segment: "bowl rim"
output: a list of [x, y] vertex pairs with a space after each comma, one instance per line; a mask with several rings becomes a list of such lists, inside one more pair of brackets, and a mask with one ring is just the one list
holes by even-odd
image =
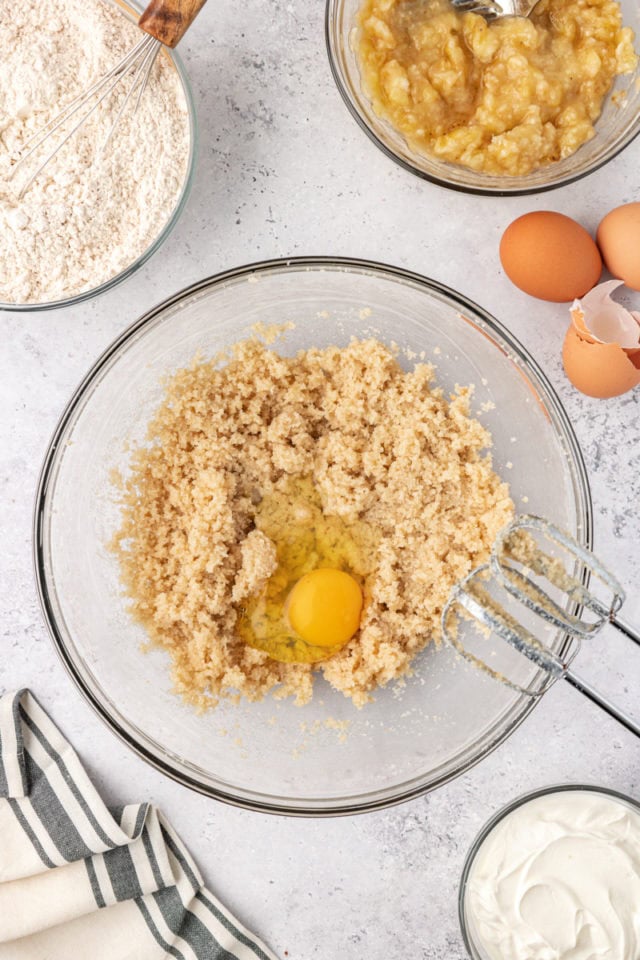
[[[21, 303], [0, 302], [0, 311], [13, 312], [38, 312], [66, 308], [97, 297], [121, 283], [140, 269], [164, 243], [179, 220], [189, 197], [195, 176], [199, 143], [199, 131], [193, 91], [182, 59], [174, 49], [163, 47], [162, 53], [169, 57], [179, 77], [184, 94], [187, 108], [189, 131], [189, 151], [183, 183], [174, 208], [156, 236], [136, 259], [117, 274], [97, 286], [69, 297], [53, 301]], [[127, 17], [127, 6], [132, 11], [140, 14], [143, 9], [138, 0], [110, 0], [114, 6], [121, 8], [123, 15]]]
[[82, 405], [86, 393], [123, 346], [170, 307], [206, 289], [260, 274], [304, 270], [364, 271], [399, 281], [410, 282], [427, 293], [443, 295], [458, 306], [475, 314], [507, 344], [544, 392], [545, 410], [553, 413], [566, 446], [566, 456], [573, 469], [574, 492], [584, 545], [591, 548], [593, 539], [593, 507], [585, 463], [573, 428], [557, 394], [546, 376], [518, 340], [496, 319], [475, 303], [450, 287], [405, 269], [363, 259], [325, 256], [299, 256], [256, 262], [223, 271], [192, 284], [153, 307], [127, 328], [102, 352], [79, 384], [62, 413], [46, 450], [36, 490], [33, 518], [33, 560], [37, 593], [44, 620], [58, 655], [81, 694], [107, 726], [132, 750], [158, 770], [177, 782], [205, 795], [242, 808], [275, 814], [304, 817], [321, 817], [356, 814], [386, 808], [422, 795], [466, 772], [491, 753], [515, 731], [534, 708], [538, 700], [530, 698], [506, 730], [492, 731], [482, 749], [454, 771], [445, 771], [431, 782], [425, 783], [425, 775], [414, 777], [398, 787], [373, 789], [366, 794], [349, 795], [327, 801], [320, 798], [307, 798], [300, 802], [240, 788], [235, 792], [205, 782], [175, 767], [171, 755], [158, 756], [142, 741], [151, 737], [137, 730], [139, 739], [120, 720], [115, 717], [94, 691], [67, 648], [64, 632], [57, 622], [49, 589], [44, 548], [48, 493], [56, 472], [57, 453], [69, 423]]
[[[335, 84], [348, 110], [360, 128], [368, 137], [386, 156], [408, 172], [435, 185], [461, 193], [479, 196], [508, 197], [533, 195], [561, 188], [577, 181], [597, 171], [616, 157], [640, 135], [640, 122], [598, 161], [587, 167], [574, 173], [569, 173], [555, 181], [532, 187], [484, 187], [450, 182], [446, 179], [427, 172], [397, 154], [376, 132], [360, 111], [350, 94], [333, 40], [333, 34], [337, 18], [337, 13], [344, 0], [325, 0], [325, 45], [331, 73]], [[504, 179], [508, 183], [509, 177]]]
[[471, 960], [485, 960], [471, 934], [467, 920], [466, 901], [469, 876], [476, 857], [485, 841], [494, 829], [506, 816], [527, 803], [541, 797], [557, 793], [572, 792], [584, 792], [595, 793], [622, 801], [640, 813], [640, 801], [615, 789], [594, 784], [574, 783], [561, 783], [535, 789], [518, 796], [497, 810], [485, 823], [472, 842], [465, 859], [458, 889], [458, 915], [460, 928], [465, 948]]

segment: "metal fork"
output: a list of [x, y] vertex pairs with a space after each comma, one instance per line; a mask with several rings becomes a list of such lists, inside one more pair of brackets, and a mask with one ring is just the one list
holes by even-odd
[[515, 16], [520, 17], [528, 17], [540, 0], [451, 0], [452, 7], [461, 12], [472, 12], [478, 14], [491, 21], [505, 17]]
[[[490, 562], [474, 570], [454, 587], [442, 614], [443, 638], [476, 667], [510, 687], [531, 697], [540, 697], [558, 679], [565, 679], [584, 695], [640, 738], [640, 725], [570, 669], [584, 638], [593, 637], [608, 623], [639, 646], [640, 634], [616, 616], [626, 596], [618, 581], [591, 552], [582, 547], [574, 538], [542, 518], [524, 515], [517, 518], [500, 532], [493, 546]], [[525, 687], [510, 678], [464, 647], [457, 632], [461, 613], [472, 620], [486, 639], [490, 634], [502, 639], [543, 671], [544, 681]], [[503, 591], [541, 622], [563, 630], [567, 636], [562, 655], [555, 652], [505, 609], [503, 601], [494, 597]], [[538, 534], [551, 549], [560, 547], [568, 557], [610, 592], [607, 602], [598, 596], [574, 573], [569, 573], [559, 559], [539, 548], [532, 534]], [[573, 609], [570, 613], [533, 578], [540, 578], [564, 598]]]

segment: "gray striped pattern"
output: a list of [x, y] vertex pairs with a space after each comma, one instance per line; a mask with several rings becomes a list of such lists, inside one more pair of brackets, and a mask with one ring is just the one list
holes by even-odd
[[[177, 960], [276, 960], [275, 956], [232, 917], [206, 889], [193, 860], [170, 826], [149, 803], [108, 810], [92, 786], [79, 760], [33, 696], [27, 690], [0, 700], [0, 804], [8, 803], [37, 873], [84, 861], [83, 882], [82, 903], [93, 902], [97, 911], [123, 901], [134, 902], [145, 927], [136, 926], [136, 937], [142, 928], [153, 943]], [[88, 945], [78, 943], [78, 955], [87, 955]]]
[[43, 863], [48, 868], [54, 868], [56, 865], [50, 859], [44, 850], [37, 836], [26, 819], [17, 800], [10, 798], [8, 800], [9, 805], [20, 825], [23, 829]]
[[[9, 788], [4, 768], [4, 765], [0, 761], [0, 797], [5, 797], [5, 798], [9, 796]], [[2, 756], [2, 730], [0, 727], [0, 759]]]
[[109, 845], [111, 840], [104, 832], [78, 787], [75, 783], [65, 763], [59, 754], [51, 745], [44, 734], [31, 719], [22, 706], [20, 712], [21, 718], [41, 744], [46, 752], [56, 764], [71, 792], [78, 801], [85, 815], [100, 837], [102, 841]]
[[[9, 797], [24, 796], [28, 793], [29, 785], [23, 761], [23, 744], [22, 729], [19, 719], [19, 713], [20, 701], [25, 691], [20, 691], [0, 698], [0, 797]], [[5, 764], [2, 758], [17, 756], [18, 763]], [[16, 779], [21, 783], [19, 789]]]
[[98, 907], [102, 908], [106, 906], [106, 903], [102, 895], [94, 866], [92, 861], [89, 857], [85, 862], [85, 863], [88, 874], [91, 887], [94, 896]]
[[90, 856], [93, 852], [82, 839], [75, 825], [64, 808], [43, 772], [27, 751], [25, 755], [25, 764], [31, 788], [29, 795], [32, 807], [41, 823], [65, 861], [70, 862]]
[[138, 906], [147, 925], [154, 938], [159, 945], [164, 948], [167, 954], [180, 960], [185, 960], [184, 955], [175, 947], [170, 943], [164, 939], [160, 931], [156, 925], [144, 901], [139, 901]]

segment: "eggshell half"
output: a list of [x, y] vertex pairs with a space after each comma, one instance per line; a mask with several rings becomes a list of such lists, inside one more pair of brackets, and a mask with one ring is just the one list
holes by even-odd
[[618, 345], [587, 341], [581, 338], [572, 324], [567, 331], [563, 347], [563, 365], [568, 378], [577, 389], [589, 396], [602, 399], [621, 395], [640, 384], [640, 350], [631, 352], [626, 351]]
[[594, 343], [616, 343], [628, 352], [640, 349], [640, 312], [627, 310], [624, 306], [611, 299], [611, 294], [623, 285], [621, 280], [612, 280], [599, 284], [579, 300], [575, 300], [570, 309], [570, 314], [574, 326], [581, 339]]
[[506, 274], [513, 283], [525, 292], [540, 299], [555, 302], [565, 302], [580, 298], [598, 282], [602, 268], [602, 262], [597, 246], [587, 231], [575, 221], [559, 213], [548, 211], [539, 211], [523, 215], [511, 223], [504, 232], [500, 245], [500, 258]]
[[600, 342], [589, 330], [585, 322], [585, 315], [580, 305], [580, 301], [575, 301], [570, 310], [570, 314], [573, 326], [580, 339], [584, 340], [590, 343], [595, 343]]
[[597, 230], [597, 241], [605, 263], [609, 271], [616, 277], [622, 279], [627, 286], [635, 290], [640, 290], [640, 201], [617, 207], [604, 217]]

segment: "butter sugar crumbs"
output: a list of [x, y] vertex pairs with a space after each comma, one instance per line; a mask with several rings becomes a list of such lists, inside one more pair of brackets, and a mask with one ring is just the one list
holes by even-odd
[[[122, 520], [113, 542], [133, 618], [145, 627], [151, 643], [170, 652], [176, 691], [200, 711], [216, 705], [221, 697], [241, 696], [254, 702], [271, 691], [276, 698], [294, 697], [299, 706], [310, 701], [317, 673], [361, 707], [378, 687], [410, 673], [412, 658], [430, 642], [440, 642], [439, 616], [453, 584], [486, 559], [497, 531], [514, 515], [508, 488], [492, 469], [489, 432], [469, 414], [470, 388], [458, 387], [449, 400], [433, 384], [433, 367], [422, 362], [406, 373], [391, 350], [375, 339], [353, 341], [345, 348], [309, 349], [287, 358], [255, 338], [238, 343], [224, 362], [197, 360], [171, 377], [144, 444], [133, 452], [121, 496]], [[260, 590], [276, 566], [275, 544], [256, 528], [256, 511], [264, 495], [290, 490], [294, 478], [311, 478], [325, 514], [363, 522], [376, 531], [377, 547], [364, 583], [364, 607], [359, 631], [339, 653], [318, 664], [279, 663], [244, 643], [236, 628], [244, 599]]]

